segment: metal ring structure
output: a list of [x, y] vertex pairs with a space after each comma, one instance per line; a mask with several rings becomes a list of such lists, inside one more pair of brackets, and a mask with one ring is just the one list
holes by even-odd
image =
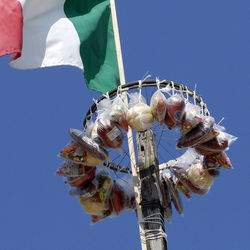
[[[107, 97], [112, 98], [116, 96], [118, 91], [123, 92], [135, 89], [147, 87], [157, 87], [158, 82], [155, 80], [146, 80], [144, 81], [137, 81], [129, 83], [119, 86], [119, 88], [116, 88], [110, 91], [104, 96], [104, 95], [99, 98], [90, 108], [87, 112], [84, 119], [83, 124], [83, 128], [85, 128], [88, 121], [92, 119], [92, 114], [93, 114], [97, 111], [97, 107], [96, 103], [98, 103]], [[172, 81], [171, 81], [163, 80], [165, 81], [160, 81], [160, 82], [159, 86], [163, 88], [169, 85], [176, 91], [185, 94], [193, 99], [196, 103], [200, 105], [203, 112], [206, 116], [210, 115], [210, 114], [205, 103], [204, 103], [202, 98], [196, 94], [196, 92], [190, 89], [186, 86], [182, 84], [176, 83]], [[112, 162], [108, 162], [110, 163], [104, 163], [104, 165], [112, 170], [119, 172], [127, 173], [131, 173], [131, 169], [129, 167], [125, 167], [125, 168], [116, 164]]]

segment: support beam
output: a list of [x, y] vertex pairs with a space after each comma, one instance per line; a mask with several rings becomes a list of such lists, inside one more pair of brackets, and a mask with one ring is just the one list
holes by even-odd
[[152, 130], [148, 130], [143, 132], [137, 132], [137, 138], [138, 164], [141, 188], [141, 203], [143, 218], [142, 224], [144, 224], [144, 239], [146, 243], [147, 250], [167, 250], [167, 246], [165, 230], [164, 223], [164, 213], [163, 208], [161, 204], [162, 198], [160, 187], [159, 176], [159, 169], [156, 149], [154, 136]]

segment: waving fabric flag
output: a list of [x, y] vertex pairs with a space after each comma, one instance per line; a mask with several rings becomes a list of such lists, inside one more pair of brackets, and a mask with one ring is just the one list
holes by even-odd
[[119, 85], [119, 76], [111, 12], [109, 0], [0, 0], [0, 56], [8, 54], [12, 54], [10, 61], [10, 65], [15, 68], [22, 69], [31, 69], [50, 66], [67, 65], [76, 66], [84, 71], [85, 79], [89, 88], [95, 90], [105, 93]]

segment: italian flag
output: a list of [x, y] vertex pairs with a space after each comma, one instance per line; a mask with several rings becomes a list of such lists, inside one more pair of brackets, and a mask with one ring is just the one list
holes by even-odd
[[109, 0], [0, 0], [0, 56], [11, 54], [9, 65], [18, 69], [31, 69], [50, 66], [67, 65], [75, 66], [83, 70], [86, 82], [89, 88], [95, 90], [105, 93], [114, 88], [120, 84], [111, 12]]

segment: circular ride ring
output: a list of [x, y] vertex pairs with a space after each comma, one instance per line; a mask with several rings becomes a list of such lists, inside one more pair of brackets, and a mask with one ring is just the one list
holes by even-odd
[[[84, 117], [83, 126], [85, 129], [89, 121], [96, 119], [97, 115], [97, 104], [106, 98], [114, 98], [118, 92], [126, 92], [129, 96], [129, 93], [137, 91], [141, 89], [143, 95], [148, 103], [150, 103], [150, 97], [159, 87], [163, 88], [167, 86], [171, 86], [172, 93], [179, 93], [188, 101], [192, 100], [193, 104], [200, 106], [202, 114], [208, 117], [210, 114], [208, 109], [202, 98], [196, 94], [196, 91], [190, 90], [187, 86], [170, 81], [145, 80], [143, 81], [139, 81], [128, 83], [112, 90], [107, 93], [99, 98], [90, 108]], [[175, 129], [174, 131], [168, 129], [164, 125], [160, 126], [155, 120], [153, 127], [150, 129], [153, 131], [156, 138], [157, 150], [160, 160], [164, 163], [172, 159], [177, 157], [182, 154], [181, 150], [175, 148], [177, 138], [178, 136]], [[105, 166], [116, 172], [127, 173], [131, 173], [131, 169], [129, 159], [128, 146], [123, 149], [126, 155], [115, 155], [111, 157], [112, 160], [103, 164]], [[165, 156], [170, 156], [170, 159]]]

